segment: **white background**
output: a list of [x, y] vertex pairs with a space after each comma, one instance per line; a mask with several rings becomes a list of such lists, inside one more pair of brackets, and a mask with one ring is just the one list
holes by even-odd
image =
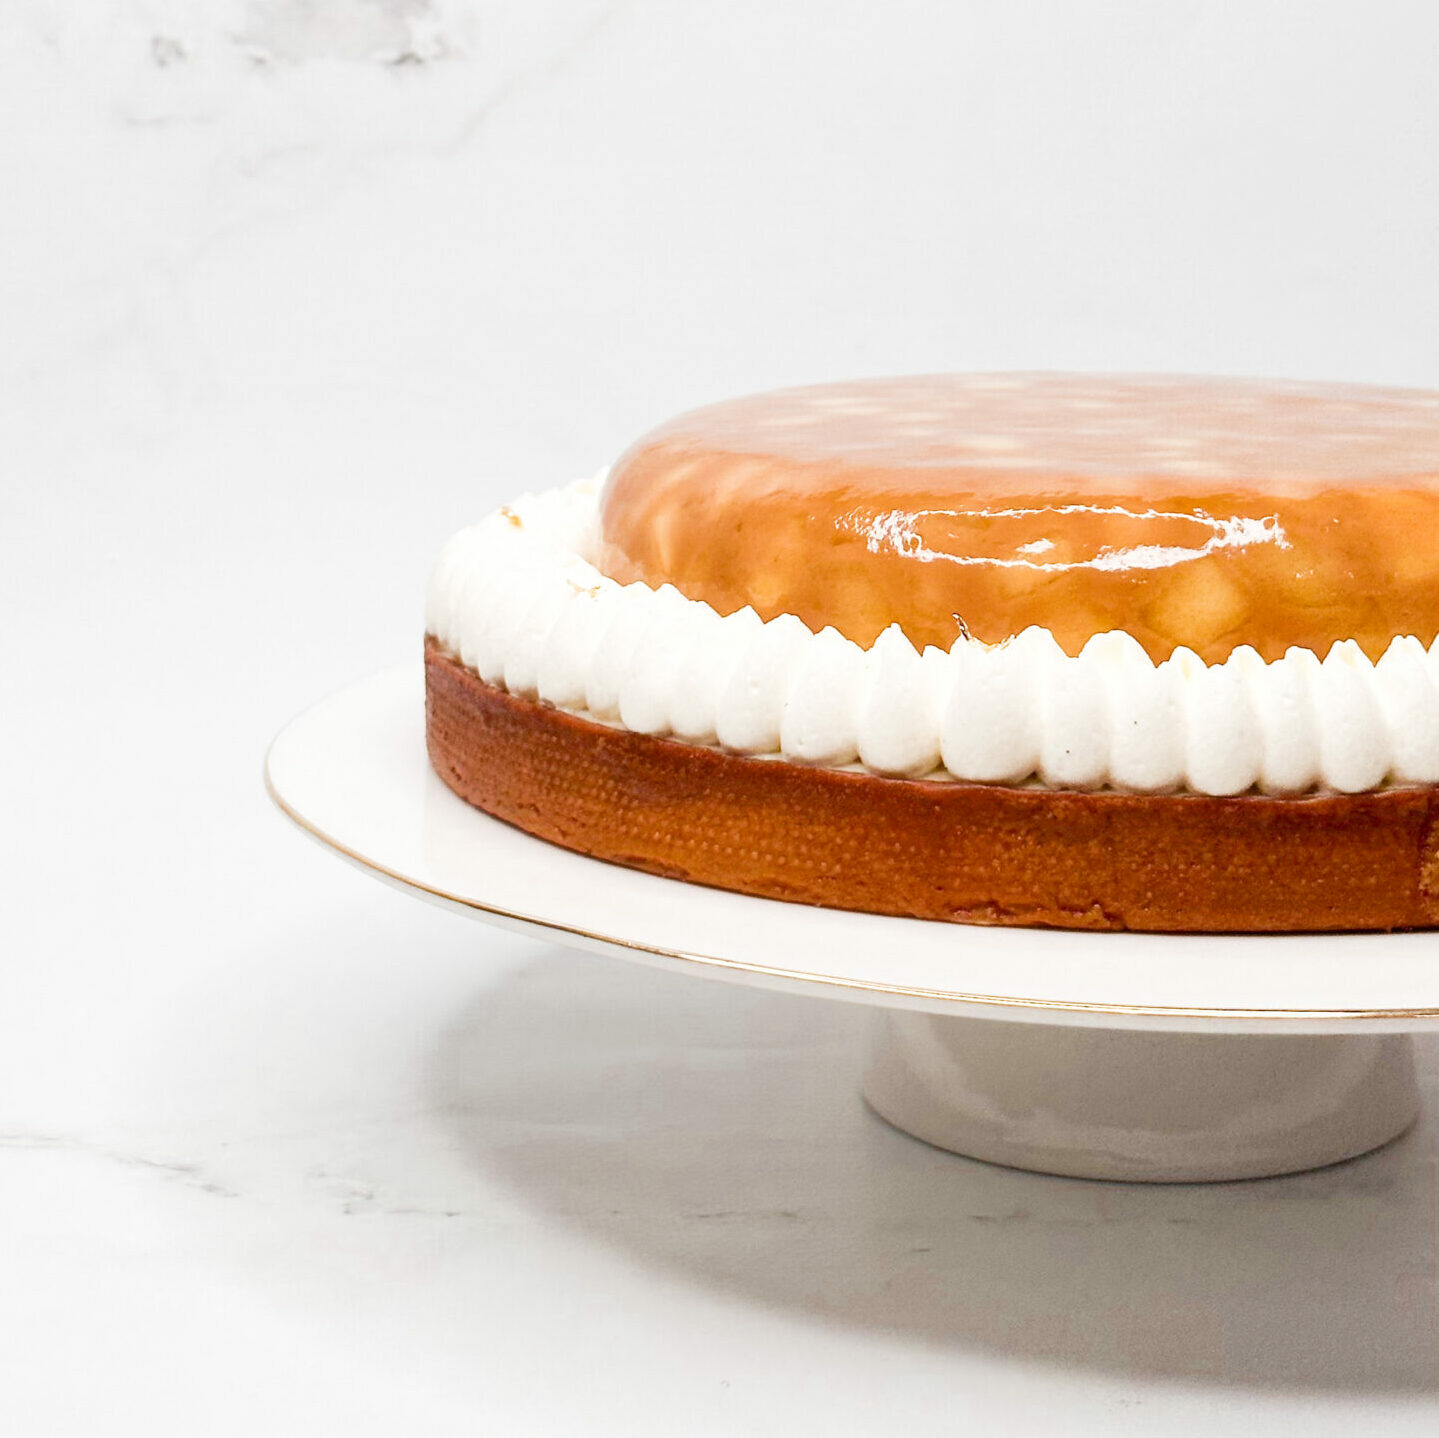
[[1003, 367], [1203, 370], [1439, 385], [1439, 18], [1432, 3], [613, 3], [456, 0], [12, 0], [0, 17], [0, 783], [0, 1404], [15, 1433], [944, 1433], [987, 1422], [1018, 1432], [1220, 1432], [1287, 1420], [1310, 1434], [1430, 1432], [1439, 1413], [1434, 1119], [1387, 1152], [1329, 1172], [1254, 1185], [1142, 1190], [1010, 1174], [924, 1149], [865, 1114], [855, 1097], [856, 1011], [623, 968], [487, 932], [383, 890], [310, 848], [269, 809], [258, 780], [265, 740], [293, 710], [358, 674], [417, 655], [426, 566], [446, 535], [515, 491], [588, 473], [669, 412], [745, 390], [869, 373]]

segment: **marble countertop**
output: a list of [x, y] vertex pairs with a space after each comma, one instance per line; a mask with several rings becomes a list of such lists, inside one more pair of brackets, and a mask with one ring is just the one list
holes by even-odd
[[1146, 4], [685, 6], [461, 0], [26, 0], [0, 20], [0, 164], [10, 221], [0, 229], [1, 602], [5, 608], [0, 1011], [0, 1361], [7, 1422], [25, 1435], [157, 1433], [930, 1434], [991, 1422], [1017, 1433], [1216, 1433], [1287, 1421], [1311, 1434], [1432, 1432], [1439, 1408], [1437, 1053], [1424, 1042], [1425, 1117], [1405, 1139], [1357, 1163], [1276, 1181], [1186, 1188], [1099, 1185], [1000, 1170], [931, 1150], [883, 1126], [856, 1098], [862, 1012], [616, 965], [486, 930], [382, 888], [311, 847], [272, 810], [259, 781], [264, 744], [291, 712], [349, 679], [417, 653], [425, 572], [443, 537], [516, 489], [588, 472], [668, 412], [740, 390], [868, 372], [1007, 367], [1207, 370], [1439, 385], [1439, 98], [1431, 84], [1439, 18], [1417, 6], [1154, 7]]

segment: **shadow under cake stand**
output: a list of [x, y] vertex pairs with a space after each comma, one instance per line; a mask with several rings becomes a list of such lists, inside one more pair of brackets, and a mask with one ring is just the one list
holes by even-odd
[[433, 773], [425, 756], [422, 674], [409, 666], [366, 678], [298, 715], [276, 737], [266, 761], [266, 784], [280, 808], [309, 834], [381, 879], [474, 918], [571, 946], [706, 977], [869, 1005], [874, 1029], [863, 1089], [868, 1104], [898, 1128], [956, 1153], [1022, 1168], [1081, 1177], [1149, 1181], [1223, 1180], [1294, 1172], [1355, 1156], [1389, 1141], [1413, 1122], [1418, 1103], [1411, 1033], [1439, 1027], [1439, 933], [1268, 936], [1157, 935], [964, 926], [829, 910], [743, 896], [634, 872], [558, 849], [478, 812], [451, 793]]

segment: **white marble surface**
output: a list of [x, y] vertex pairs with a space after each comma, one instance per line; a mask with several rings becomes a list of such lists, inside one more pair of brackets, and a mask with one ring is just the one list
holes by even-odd
[[1439, 1410], [1433, 1049], [1420, 1128], [1382, 1154], [1308, 1177], [1201, 1189], [1133, 1189], [1015, 1174], [939, 1154], [886, 1129], [855, 1100], [858, 1012], [626, 968], [493, 934], [383, 889], [305, 845], [270, 808], [258, 781], [263, 744], [290, 712], [344, 680], [415, 652], [425, 568], [443, 537], [512, 489], [586, 471], [670, 410], [747, 388], [867, 372], [1008, 365], [1206, 369], [1439, 385], [1439, 98], [1432, 83], [1439, 16], [1416, 4], [682, 5], [389, 0], [19, 0], [0, 15], [0, 439], [3, 943], [0, 954], [0, 1382], [7, 1428], [24, 1433], [942, 1433], [989, 1421], [1016, 1432], [1216, 1433], [1287, 1420], [1310, 1434], [1431, 1432]]

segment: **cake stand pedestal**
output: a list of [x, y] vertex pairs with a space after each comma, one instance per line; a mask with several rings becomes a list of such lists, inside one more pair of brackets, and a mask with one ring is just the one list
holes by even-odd
[[379, 878], [463, 914], [574, 947], [717, 979], [865, 1004], [876, 1010], [863, 1094], [878, 1115], [930, 1144], [990, 1162], [1076, 1177], [1149, 1181], [1223, 1180], [1292, 1172], [1353, 1157], [1389, 1141], [1413, 1122], [1418, 1103], [1410, 1032], [1439, 1028], [1439, 933], [1279, 936], [1149, 935], [968, 927], [780, 904], [644, 875], [562, 851], [485, 816], [452, 795], [429, 768], [424, 749], [422, 676], [416, 666], [375, 675], [303, 712], [277, 736], [266, 762], [266, 782], [278, 805], [311, 835]]
[[1419, 1108], [1412, 1043], [1408, 1035], [1196, 1034], [1013, 1023], [880, 1009], [872, 1017], [873, 1033], [862, 1093], [872, 1108], [897, 1127], [940, 1148], [1008, 1166], [1079, 1177], [1137, 1181], [1189, 1181], [1249, 1178], [1309, 1169], [1356, 1156], [1388, 1142], [1411, 1125]]

